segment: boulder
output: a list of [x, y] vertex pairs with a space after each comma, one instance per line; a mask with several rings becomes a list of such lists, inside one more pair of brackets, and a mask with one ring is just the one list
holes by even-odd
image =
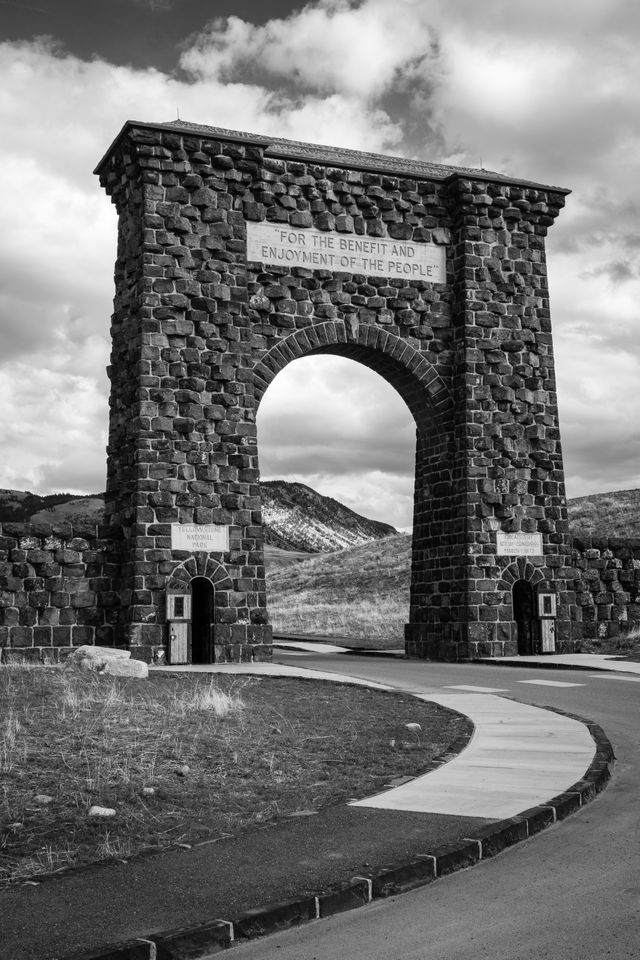
[[68, 657], [67, 664], [71, 666], [93, 671], [100, 674], [123, 677], [148, 678], [148, 668], [146, 663], [138, 660], [131, 660], [131, 651], [109, 647], [89, 645], [81, 645]]

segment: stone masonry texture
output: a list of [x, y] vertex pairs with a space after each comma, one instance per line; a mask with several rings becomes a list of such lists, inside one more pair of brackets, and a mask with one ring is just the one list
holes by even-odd
[[[107, 522], [123, 531], [118, 640], [148, 660], [167, 644], [163, 597], [168, 585], [185, 584], [211, 561], [224, 588], [216, 592], [214, 635], [216, 660], [266, 656], [270, 638], [266, 605], [255, 411], [272, 378], [295, 358], [323, 352], [350, 357], [377, 371], [402, 394], [417, 423], [415, 509], [410, 622], [405, 633], [408, 654], [456, 659], [514, 652], [516, 641], [510, 590], [520, 576], [558, 595], [560, 644], [571, 643], [571, 608], [575, 604], [559, 430], [544, 245], [546, 234], [564, 203], [565, 190], [511, 181], [496, 175], [295, 144], [178, 122], [163, 125], [127, 124], [96, 171], [120, 214], [115, 307], [112, 320], [111, 411], [108, 457]], [[445, 283], [247, 262], [246, 222], [264, 222], [350, 235], [439, 244], [446, 249]], [[170, 523], [216, 523], [231, 528], [229, 552], [192, 558], [171, 550]], [[545, 555], [520, 564], [496, 554], [496, 531], [542, 533]]]
[[[80, 526], [37, 524], [29, 525], [7, 523], [0, 527], [0, 662], [62, 663], [74, 647], [84, 644], [112, 645], [115, 640], [120, 602], [115, 586], [119, 575], [122, 543], [115, 530], [87, 525]], [[576, 603], [570, 607], [572, 643], [563, 648], [580, 650], [582, 642], [614, 638], [640, 626], [640, 539], [576, 538], [573, 542], [572, 565]], [[190, 558], [186, 566], [180, 565], [170, 585], [188, 584], [191, 575], [210, 575], [217, 589], [232, 589], [232, 583], [220, 573], [220, 566], [210, 559]]]
[[0, 650], [3, 662], [26, 661], [45, 663], [61, 663], [75, 646], [85, 644], [114, 645], [120, 605], [116, 587], [121, 564], [122, 535], [120, 530], [90, 525], [67, 525], [7, 523], [0, 525]]
[[[210, 578], [215, 592], [213, 635], [215, 660], [261, 659], [270, 655], [260, 503], [256, 411], [272, 379], [293, 359], [320, 353], [347, 356], [377, 371], [403, 396], [416, 422], [415, 506], [410, 616], [405, 635], [408, 655], [452, 660], [517, 651], [510, 589], [518, 578], [557, 595], [559, 648], [573, 649], [578, 607], [564, 486], [545, 257], [545, 237], [563, 205], [566, 190], [507, 179], [498, 175], [263, 138], [179, 122], [164, 124], [127, 123], [96, 170], [119, 215], [112, 340], [106, 526], [116, 533], [117, 558], [107, 578], [114, 608], [90, 607], [105, 620], [91, 625], [147, 661], [162, 656], [167, 646], [166, 590], [187, 590], [193, 576]], [[445, 249], [445, 283], [247, 261], [247, 222], [276, 224], [349, 236], [437, 244]], [[230, 528], [229, 550], [206, 554], [172, 550], [171, 523], [220, 524]], [[543, 556], [520, 559], [496, 554], [497, 531], [542, 534]], [[11, 545], [34, 568], [28, 548]]]
[[640, 627], [640, 538], [629, 539], [576, 536], [574, 540], [572, 560], [575, 572], [576, 607], [571, 611], [575, 621], [572, 634], [578, 648], [581, 640], [593, 640], [613, 638]]

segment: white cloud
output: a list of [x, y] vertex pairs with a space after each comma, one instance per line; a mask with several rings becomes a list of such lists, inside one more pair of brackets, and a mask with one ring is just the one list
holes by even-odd
[[0, 447], [3, 455], [0, 464], [0, 486], [44, 493], [55, 491], [100, 491], [104, 489], [106, 472], [105, 460], [106, 430], [104, 399], [96, 381], [95, 371], [104, 371], [104, 342], [96, 339], [87, 342], [80, 350], [66, 349], [64, 369], [54, 369], [61, 357], [55, 356], [53, 366], [45, 354], [37, 354], [25, 361], [13, 361], [6, 366], [0, 379]]
[[259, 27], [236, 18], [213, 21], [181, 59], [181, 66], [199, 78], [234, 79], [247, 73], [264, 74], [299, 88], [330, 94], [338, 92], [370, 102], [391, 87], [398, 74], [416, 59], [424, 63], [429, 57], [433, 34], [424, 15], [428, 8], [419, 0], [366, 0], [358, 5], [341, 0], [326, 0], [321, 3], [308, 5], [284, 19], [271, 20]]
[[378, 110], [357, 112], [346, 97], [312, 98], [294, 104], [252, 84], [178, 81], [157, 71], [117, 67], [99, 60], [84, 62], [60, 52], [52, 43], [38, 41], [31, 43], [0, 44], [1, 77], [0, 125], [5, 133], [0, 161], [0, 177], [5, 187], [3, 202], [4, 229], [0, 235], [0, 369], [2, 377], [2, 416], [0, 484], [44, 492], [50, 487], [90, 491], [104, 488], [108, 384], [103, 370], [108, 357], [117, 215], [91, 171], [126, 119], [169, 120], [179, 105], [183, 117], [234, 128], [259, 130], [378, 150], [395, 132], [386, 114]]
[[[3, 131], [0, 174], [3, 185], [3, 230], [0, 236], [0, 389], [4, 485], [45, 490], [47, 484], [93, 490], [103, 488], [107, 385], [105, 375], [115, 242], [115, 213], [90, 172], [126, 119], [167, 120], [177, 115], [203, 123], [374, 151], [393, 151], [484, 166], [570, 187], [575, 190], [549, 236], [548, 249], [561, 419], [570, 495], [637, 485], [640, 440], [634, 423], [637, 415], [640, 215], [636, 184], [640, 155], [640, 6], [630, 0], [540, 0], [537, 4], [468, 0], [325, 0], [258, 27], [235, 18], [214, 22], [183, 51], [180, 76], [70, 57], [46, 42], [0, 44], [0, 127]], [[317, 403], [303, 400], [298, 381], [274, 381], [264, 402], [274, 404], [281, 431], [276, 453], [262, 452], [263, 471], [283, 470], [377, 517], [376, 502], [411, 503], [412, 422], [393, 419], [388, 394], [352, 375], [322, 373], [314, 383], [327, 405], [325, 425], [317, 416]], [[382, 518], [404, 527], [406, 521], [386, 513]], [[290, 442], [281, 441], [284, 425]]]

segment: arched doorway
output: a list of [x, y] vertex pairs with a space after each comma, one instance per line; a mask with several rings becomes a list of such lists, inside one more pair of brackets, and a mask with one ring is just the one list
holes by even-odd
[[514, 583], [512, 592], [513, 602], [513, 616], [516, 623], [517, 634], [518, 655], [531, 655], [536, 652], [537, 644], [537, 622], [535, 616], [535, 601], [534, 592], [530, 582], [520, 579]]
[[211, 663], [215, 661], [214, 647], [212, 635], [212, 627], [214, 620], [214, 594], [213, 585], [207, 577], [193, 577], [190, 584], [192, 601], [191, 610], [191, 663]]

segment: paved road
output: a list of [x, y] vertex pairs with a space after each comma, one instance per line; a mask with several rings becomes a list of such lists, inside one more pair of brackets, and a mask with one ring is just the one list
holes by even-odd
[[[637, 960], [640, 956], [640, 679], [618, 674], [553, 671], [460, 664], [425, 664], [413, 662], [325, 655], [296, 658], [294, 663], [391, 683], [403, 689], [444, 692], [461, 685], [503, 690], [505, 695], [533, 705], [559, 707], [600, 723], [612, 742], [618, 759], [613, 779], [605, 793], [574, 816], [496, 858], [411, 893], [233, 949], [234, 960], [450, 960]], [[277, 658], [287, 663], [286, 654]]]

